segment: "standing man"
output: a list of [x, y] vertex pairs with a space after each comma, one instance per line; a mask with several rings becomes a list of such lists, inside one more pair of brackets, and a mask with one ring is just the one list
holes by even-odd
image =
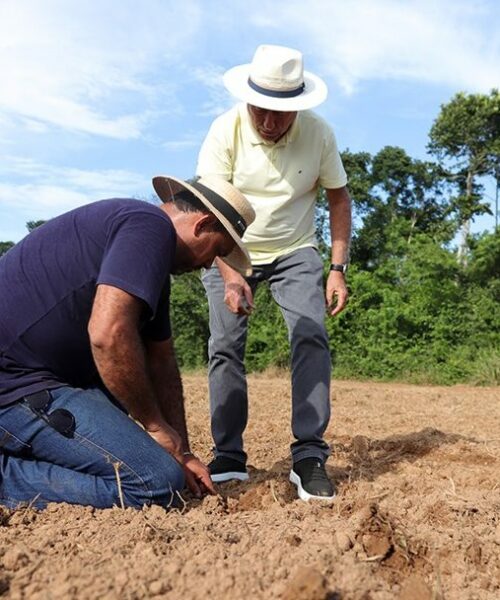
[[345, 174], [332, 130], [320, 117], [308, 110], [326, 100], [327, 87], [320, 78], [303, 70], [302, 53], [286, 47], [264, 45], [257, 48], [252, 63], [231, 68], [224, 76], [225, 87], [242, 102], [214, 121], [200, 151], [197, 171], [200, 176], [216, 175], [233, 183], [247, 198], [255, 209], [256, 219], [244, 238], [252, 260], [253, 274], [246, 278], [219, 260], [202, 275], [210, 306], [209, 378], [212, 434], [215, 442], [214, 459], [209, 466], [214, 482], [248, 478], [242, 437], [247, 421], [248, 407], [244, 360], [248, 316], [253, 308], [253, 296], [258, 283], [268, 281], [274, 299], [280, 307], [288, 327], [291, 350], [292, 384], [292, 430], [296, 441], [291, 446], [293, 465], [289, 478], [297, 487], [300, 499], [332, 499], [336, 493], [323, 467], [330, 451], [322, 436], [329, 422], [331, 362], [325, 324], [325, 295], [323, 289], [323, 264], [316, 248], [314, 221], [315, 201], [319, 185], [325, 188], [329, 206], [332, 245], [330, 270], [326, 285], [326, 306], [332, 316], [344, 309], [348, 296], [345, 282], [351, 230], [351, 209]]
[[111, 199], [92, 203], [62, 215], [36, 229], [0, 259], [0, 503], [13, 508], [24, 502], [40, 508], [51, 502], [66, 502], [104, 508], [116, 505], [139, 507], [145, 504], [171, 505], [186, 482], [195, 495], [214, 490], [207, 467], [191, 453], [186, 425], [181, 381], [172, 343], [169, 316], [170, 275], [211, 265], [216, 256], [244, 275], [251, 274], [251, 264], [240, 238], [254, 218], [254, 211], [241, 193], [224, 180], [207, 178], [188, 184], [172, 177], [155, 177], [152, 183], [164, 204], [160, 207], [132, 199]]

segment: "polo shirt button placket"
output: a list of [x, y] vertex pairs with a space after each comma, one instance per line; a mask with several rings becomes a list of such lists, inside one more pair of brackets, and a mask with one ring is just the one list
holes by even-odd
[[274, 168], [275, 173], [282, 175], [281, 174], [281, 154], [278, 147], [274, 146], [272, 150], [271, 159], [272, 164]]

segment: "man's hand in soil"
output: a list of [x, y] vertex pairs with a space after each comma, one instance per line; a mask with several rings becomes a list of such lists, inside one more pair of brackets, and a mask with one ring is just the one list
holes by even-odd
[[183, 466], [187, 484], [191, 492], [195, 494], [195, 496], [199, 498], [205, 493], [216, 494], [210, 475], [208, 467], [203, 463], [192, 453], [184, 453], [183, 460]]
[[182, 465], [184, 472], [187, 486], [194, 495], [199, 498], [205, 493], [215, 494], [216, 493], [211, 480], [208, 467], [203, 463], [192, 453], [184, 452], [181, 438], [177, 432], [170, 426], [164, 422], [161, 427], [148, 431], [152, 438], [176, 459]]

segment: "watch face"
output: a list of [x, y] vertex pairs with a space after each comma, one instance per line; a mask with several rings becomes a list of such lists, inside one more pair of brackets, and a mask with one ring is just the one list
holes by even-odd
[[330, 271], [338, 271], [344, 273], [344, 275], [347, 270], [347, 264], [338, 264], [332, 263], [330, 266]]

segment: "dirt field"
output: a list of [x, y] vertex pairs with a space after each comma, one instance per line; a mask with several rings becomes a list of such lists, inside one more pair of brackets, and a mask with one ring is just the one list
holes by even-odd
[[[129, 599], [141, 598], [192, 599], [197, 598], [311, 600], [384, 599], [421, 600], [500, 599], [500, 392], [496, 388], [422, 387], [336, 381], [333, 388], [334, 414], [327, 437], [334, 449], [327, 468], [338, 486], [338, 497], [332, 505], [305, 504], [295, 499], [294, 488], [288, 483], [290, 430], [289, 384], [285, 377], [250, 377], [251, 413], [246, 439], [251, 468], [250, 482], [220, 485], [220, 496], [197, 501], [187, 498], [184, 510], [167, 512], [157, 506], [140, 511], [115, 509], [102, 511], [56, 504], [44, 511], [0, 509], [0, 595], [11, 598], [48, 599], [56, 598]], [[208, 460], [210, 445], [205, 378], [193, 376], [184, 379], [193, 449]]]

